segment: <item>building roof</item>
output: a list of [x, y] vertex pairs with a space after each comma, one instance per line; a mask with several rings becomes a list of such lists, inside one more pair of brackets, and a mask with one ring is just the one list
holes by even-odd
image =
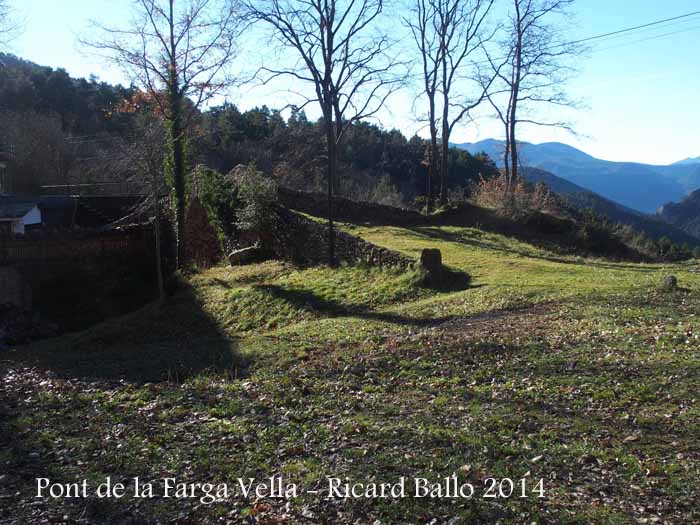
[[141, 196], [60, 196], [8, 196], [0, 195], [0, 219], [21, 218], [35, 206], [41, 210], [42, 216], [42, 225], [50, 227], [70, 227], [77, 226], [87, 228], [93, 228], [102, 227], [114, 222], [131, 213], [145, 197]]
[[23, 217], [39, 204], [34, 200], [19, 200], [13, 197], [0, 197], [0, 220], [5, 219], [19, 219]]

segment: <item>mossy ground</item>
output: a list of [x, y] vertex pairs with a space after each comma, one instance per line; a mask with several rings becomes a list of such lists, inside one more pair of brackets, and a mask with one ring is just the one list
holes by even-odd
[[[398, 271], [347, 267], [299, 269], [273, 261], [241, 268], [215, 268], [190, 277], [167, 304], [147, 308], [80, 333], [2, 353], [0, 461], [3, 466], [1, 522], [30, 523], [48, 519], [96, 523], [378, 523], [694, 523], [700, 521], [700, 410], [697, 405], [700, 365], [700, 276], [696, 265], [642, 265], [562, 257], [504, 237], [467, 228], [410, 228], [342, 226], [370, 241], [416, 257], [423, 247], [440, 247], [445, 263], [472, 276], [468, 289], [440, 292], [418, 286], [416, 276]], [[324, 495], [303, 493], [290, 500], [233, 498], [204, 506], [196, 500], [150, 499], [36, 501], [34, 477], [47, 476], [59, 481], [176, 477], [183, 481], [233, 482], [238, 477], [263, 479], [277, 473], [307, 489], [322, 488], [325, 476], [380, 482], [416, 476], [438, 479], [454, 473], [480, 490], [473, 499], [325, 499]], [[545, 497], [481, 498], [487, 478], [544, 480]], [[671, 294], [657, 291], [663, 276], [673, 273], [685, 289]]]

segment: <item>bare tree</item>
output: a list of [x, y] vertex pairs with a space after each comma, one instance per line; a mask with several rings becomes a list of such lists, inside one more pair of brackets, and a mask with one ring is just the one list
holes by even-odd
[[18, 30], [18, 26], [14, 16], [14, 11], [10, 6], [8, 0], [0, 0], [0, 53], [6, 45], [14, 38]]
[[404, 24], [410, 29], [414, 42], [418, 48], [421, 59], [423, 92], [428, 100], [428, 123], [430, 135], [430, 144], [428, 150], [427, 166], [428, 170], [426, 204], [428, 213], [433, 212], [434, 202], [434, 182], [436, 178], [438, 152], [437, 131], [436, 97], [441, 56], [437, 32], [435, 27], [436, 17], [435, 3], [431, 0], [416, 0], [412, 16], [404, 18]]
[[[480, 79], [478, 94], [470, 96], [464, 92], [453, 97], [453, 89], [467, 76], [461, 73], [470, 58], [483, 49], [484, 43], [491, 38], [493, 34], [484, 34], [485, 21], [493, 5], [495, 0], [432, 0], [436, 3], [437, 26], [439, 38], [440, 62], [441, 72], [440, 89], [442, 96], [442, 119], [440, 178], [440, 205], [446, 204], [447, 196], [448, 157], [450, 137], [455, 126], [484, 101], [497, 74], [482, 77], [475, 70], [473, 80]], [[457, 112], [450, 118], [450, 111], [453, 107]]]
[[147, 114], [143, 114], [138, 116], [137, 125], [138, 136], [130, 146], [129, 158], [133, 160], [138, 175], [143, 179], [150, 182], [151, 192], [151, 199], [153, 204], [154, 218], [153, 226], [154, 230], [155, 256], [158, 298], [162, 300], [164, 296], [164, 284], [162, 268], [161, 243], [161, 218], [160, 203], [164, 188], [163, 165], [163, 159], [167, 151], [167, 144], [164, 139], [163, 126], [161, 122]]
[[398, 61], [389, 56], [390, 41], [386, 35], [377, 31], [377, 23], [384, 9], [383, 0], [262, 0], [248, 3], [248, 10], [252, 20], [265, 22], [272, 30], [273, 37], [284, 51], [290, 51], [295, 58], [282, 57], [284, 64], [262, 67], [259, 72], [266, 83], [281, 76], [313, 86], [313, 95], [299, 94], [302, 99], [297, 108], [301, 109], [312, 103], [318, 103], [322, 113], [327, 150], [327, 171], [329, 263], [334, 265], [333, 212], [333, 195], [337, 172], [337, 149], [345, 129], [354, 122], [374, 115], [380, 110], [388, 96], [401, 84], [402, 78], [394, 74]]
[[42, 186], [49, 186], [69, 193], [75, 182], [73, 175], [79, 157], [75, 141], [62, 128], [60, 116], [53, 114], [42, 114], [31, 111], [24, 112], [0, 111], [0, 121], [4, 123], [0, 128], [0, 144], [4, 144], [11, 149], [14, 177], [14, 190], [19, 193], [38, 193]]
[[[453, 130], [474, 109], [484, 101], [496, 74], [490, 75], [486, 82], [472, 60], [494, 33], [484, 34], [486, 20], [494, 4], [494, 0], [415, 0], [412, 16], [404, 19], [404, 23], [410, 30], [421, 57], [423, 91], [428, 101], [428, 121], [430, 133], [430, 144], [428, 164], [428, 212], [432, 211], [434, 196], [434, 185], [437, 171], [440, 175], [440, 204], [446, 204], [449, 141]], [[467, 82], [478, 88], [477, 94], [455, 93], [458, 87], [463, 89]], [[438, 121], [441, 129], [440, 144], [438, 149]], [[439, 93], [441, 109], [437, 109], [436, 99]], [[438, 163], [438, 150], [441, 158]]]
[[166, 119], [169, 144], [168, 164], [172, 173], [175, 198], [178, 267], [183, 264], [186, 243], [184, 226], [186, 162], [185, 153], [186, 132], [192, 117], [201, 106], [231, 85], [234, 81], [225, 71], [235, 55], [235, 44], [239, 31], [239, 19], [235, 0], [133, 0], [134, 22], [127, 28], [116, 28], [94, 23], [101, 36], [93, 40], [83, 40], [85, 44], [103, 53], [115, 63], [126, 70], [133, 82], [150, 94]]
[[553, 17], [565, 14], [575, 0], [512, 0], [514, 6], [506, 27], [508, 34], [501, 44], [500, 51], [504, 56], [502, 61], [489, 57], [489, 62], [501, 85], [489, 93], [489, 100], [505, 129], [506, 137], [506, 147], [504, 151], [504, 163], [506, 176], [512, 183], [518, 176], [519, 160], [516, 129], [518, 124], [558, 127], [571, 130], [571, 126], [567, 122], [555, 120], [550, 121], [538, 119], [536, 111], [541, 106], [571, 107], [576, 103], [569, 99], [564, 91], [564, 84], [573, 71], [566, 60], [581, 53], [581, 46], [563, 41], [560, 37], [556, 27], [549, 23]]

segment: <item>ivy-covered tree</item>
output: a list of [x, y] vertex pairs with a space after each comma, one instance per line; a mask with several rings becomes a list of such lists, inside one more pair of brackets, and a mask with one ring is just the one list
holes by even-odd
[[235, 2], [228, 0], [184, 0], [177, 3], [173, 0], [134, 0], [133, 5], [134, 22], [129, 26], [120, 28], [94, 23], [102, 37], [83, 42], [130, 72], [132, 81], [153, 96], [166, 118], [170, 150], [168, 164], [172, 174], [175, 197], [178, 267], [185, 261], [185, 181], [187, 166], [185, 141], [187, 129], [196, 110], [232, 84], [233, 80], [226, 72], [235, 55], [235, 44], [239, 28], [239, 20]]

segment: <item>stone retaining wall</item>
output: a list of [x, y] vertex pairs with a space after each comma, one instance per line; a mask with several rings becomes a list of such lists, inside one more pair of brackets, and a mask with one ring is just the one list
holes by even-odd
[[[271, 237], [270, 248], [274, 256], [300, 264], [322, 264], [328, 262], [328, 229], [327, 224], [311, 220], [285, 208], [280, 208], [276, 211], [278, 216], [277, 226]], [[412, 259], [394, 251], [380, 247], [342, 231], [336, 229], [334, 233], [336, 261], [354, 264], [366, 264], [377, 266], [407, 268], [414, 263]]]

